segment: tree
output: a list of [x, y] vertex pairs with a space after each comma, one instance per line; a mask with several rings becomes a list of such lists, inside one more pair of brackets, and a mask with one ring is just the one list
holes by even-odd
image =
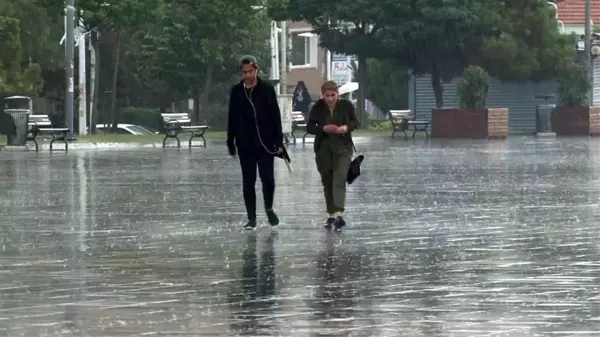
[[468, 66], [463, 74], [461, 79], [457, 85], [457, 94], [460, 103], [459, 106], [463, 108], [475, 109], [473, 108], [481, 109], [485, 108], [489, 87], [489, 76], [480, 66]]
[[586, 105], [588, 98], [588, 93], [592, 86], [592, 83], [588, 71], [588, 67], [586, 67], [584, 62], [573, 61], [562, 69], [557, 79], [558, 84], [559, 102], [560, 105], [570, 107]]
[[34, 63], [22, 61], [21, 33], [20, 26], [20, 20], [15, 18], [0, 16], [0, 27], [2, 27], [2, 37], [0, 40], [0, 96], [4, 96], [14, 94], [26, 94], [33, 95], [38, 93], [42, 86], [41, 69], [39, 65]]
[[371, 58], [367, 60], [368, 70], [366, 80], [366, 98], [373, 102], [379, 108], [385, 111], [397, 109], [408, 109], [408, 86], [409, 78], [408, 69], [399, 65], [393, 60], [379, 60]]
[[[94, 29], [92, 42], [95, 48], [96, 66], [95, 92], [92, 93], [94, 102], [98, 103], [102, 92], [100, 83], [105, 84], [104, 88], [111, 94], [110, 101], [110, 120], [115, 128], [118, 120], [117, 109], [117, 100], [119, 92], [119, 72], [122, 67], [127, 44], [132, 40], [140, 37], [140, 32], [147, 28], [150, 23], [154, 24], [162, 8], [162, 0], [76, 0], [77, 18], [82, 20], [87, 30]], [[40, 6], [45, 8], [50, 13], [60, 16], [64, 11], [64, 2], [52, 0], [28, 0], [35, 1]], [[110, 73], [110, 84], [106, 85], [107, 81], [103, 81], [105, 73]], [[95, 121], [91, 121], [92, 131], [95, 131]], [[109, 58], [113, 61], [105, 62], [100, 60]], [[98, 117], [98, 113], [94, 113], [95, 119]], [[60, 31], [64, 30], [61, 23]], [[102, 35], [102, 41], [98, 37]]]
[[491, 75], [504, 80], [522, 81], [552, 78], [558, 73], [560, 65], [573, 55], [571, 38], [560, 35], [552, 10], [545, 1], [533, 0], [496, 1], [492, 0], [400, 0], [406, 10], [400, 14], [394, 13], [398, 19], [395, 24], [386, 26], [383, 32], [386, 43], [390, 48], [390, 56], [406, 66], [412, 68], [415, 74], [430, 74], [437, 107], [443, 107], [443, 82], [448, 82], [461, 74], [467, 65], [480, 65]]
[[387, 51], [378, 35], [380, 31], [390, 20], [389, 12], [399, 12], [398, 1], [390, 0], [337, 0], [334, 5], [330, 2], [319, 0], [288, 0], [290, 1], [269, 2], [270, 14], [278, 20], [284, 20], [305, 21], [311, 24], [314, 33], [319, 35], [321, 46], [334, 52], [357, 56], [358, 61], [359, 98], [358, 103], [359, 117], [361, 124], [366, 125], [368, 118], [364, 109], [364, 102], [366, 94], [366, 80], [368, 71], [367, 58], [383, 58]]
[[263, 60], [267, 60], [267, 43], [269, 35], [269, 21], [264, 12], [257, 12], [255, 8], [261, 1], [233, 0], [207, 0], [200, 4], [185, 0], [169, 0], [166, 5], [159, 23], [151, 33], [145, 36], [143, 48], [146, 59], [146, 70], [163, 79], [170, 89], [195, 98], [194, 116], [197, 121], [200, 117], [201, 108], [206, 110], [216, 83], [230, 83], [238, 58], [245, 54], [252, 54]]
[[388, 57], [411, 69], [415, 75], [427, 73], [431, 75], [432, 85], [438, 107], [443, 106], [443, 88], [442, 83], [447, 82], [460, 75], [469, 63], [472, 53], [481, 48], [482, 42], [483, 26], [481, 20], [477, 15], [475, 9], [477, 5], [475, 0], [450, 0], [446, 1], [428, 0], [399, 0], [404, 6], [404, 11], [388, 14], [398, 16], [397, 23], [385, 27], [382, 34], [390, 51]]

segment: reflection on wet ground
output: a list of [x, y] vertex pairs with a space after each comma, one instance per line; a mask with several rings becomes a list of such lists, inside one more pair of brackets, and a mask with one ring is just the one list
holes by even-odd
[[237, 161], [226, 156], [223, 145], [214, 144], [206, 149], [182, 150], [73, 151], [69, 153], [0, 153], [0, 303], [0, 336], [467, 336], [598, 336], [600, 324], [600, 141], [593, 139], [551, 141], [517, 137], [506, 142], [410, 142], [385, 140], [359, 141], [356, 145], [367, 155], [362, 178], [349, 189], [349, 228], [342, 233], [329, 233], [322, 229], [323, 203], [311, 145], [291, 147], [294, 172], [290, 175], [284, 165], [278, 162], [277, 208], [284, 222], [277, 231], [264, 224], [253, 235], [239, 230], [244, 218]]

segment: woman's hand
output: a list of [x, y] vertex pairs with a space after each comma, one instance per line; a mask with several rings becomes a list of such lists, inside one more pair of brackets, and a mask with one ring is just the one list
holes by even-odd
[[328, 124], [323, 127], [323, 131], [327, 133], [338, 133], [338, 128], [337, 126], [332, 124]]
[[343, 125], [343, 126], [338, 127], [336, 131], [335, 132], [339, 134], [344, 134], [348, 132], [348, 127], [347, 125]]

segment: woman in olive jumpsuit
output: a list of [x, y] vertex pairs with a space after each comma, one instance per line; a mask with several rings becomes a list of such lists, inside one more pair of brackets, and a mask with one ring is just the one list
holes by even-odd
[[339, 98], [338, 86], [333, 80], [322, 84], [322, 98], [316, 102], [310, 112], [307, 127], [307, 132], [315, 135], [314, 146], [317, 168], [321, 176], [324, 192], [328, 217], [325, 227], [339, 229], [345, 225], [343, 214], [345, 207], [347, 173], [352, 159], [353, 147], [351, 132], [358, 127], [358, 122], [354, 107], [350, 101]]

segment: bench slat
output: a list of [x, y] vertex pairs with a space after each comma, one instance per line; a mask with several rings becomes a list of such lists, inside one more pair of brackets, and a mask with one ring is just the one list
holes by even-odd
[[67, 128], [39, 128], [38, 131], [43, 132], [67, 132], [70, 130]]
[[200, 126], [181, 126], [182, 129], [191, 130], [196, 130], [207, 129], [208, 127], [209, 126], [202, 125]]

